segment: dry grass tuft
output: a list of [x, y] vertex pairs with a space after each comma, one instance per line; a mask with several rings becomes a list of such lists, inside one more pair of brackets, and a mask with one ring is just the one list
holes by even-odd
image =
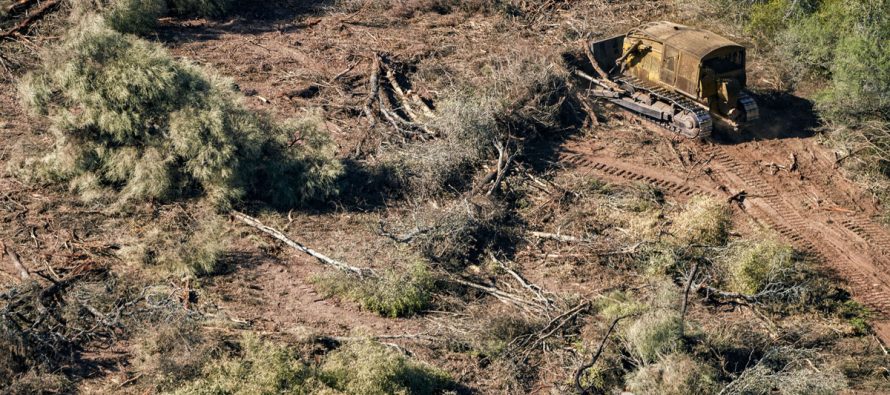
[[724, 203], [712, 198], [699, 196], [691, 199], [684, 209], [674, 220], [671, 230], [675, 237], [678, 244], [683, 245], [705, 245], [712, 246], [721, 245], [726, 242], [731, 224], [731, 213], [728, 206]]
[[201, 330], [199, 323], [189, 318], [185, 318], [154, 327], [143, 334], [134, 348], [134, 355], [131, 361], [136, 372], [142, 375], [140, 381], [158, 390], [163, 391], [173, 390], [184, 382], [200, 377], [202, 367], [213, 359], [215, 353], [220, 351], [215, 343], [207, 338]]
[[190, 213], [176, 209], [165, 212], [143, 231], [135, 235], [137, 239], [131, 244], [124, 247], [120, 254], [127, 261], [137, 263], [145, 267], [157, 269], [166, 274], [172, 274], [179, 277], [189, 277], [213, 275], [227, 272], [230, 268], [229, 263], [224, 257], [231, 237], [226, 217], [215, 213], [210, 210], [197, 211]]
[[624, 332], [623, 337], [628, 349], [637, 360], [645, 364], [652, 363], [664, 356], [678, 350], [682, 344], [682, 340], [679, 330], [680, 316], [678, 312], [671, 310], [653, 310], [642, 315], [631, 323]]
[[698, 394], [708, 394], [715, 393], [718, 388], [714, 373], [712, 368], [697, 361], [687, 354], [679, 353], [672, 353], [661, 358], [655, 363], [642, 367], [630, 374], [627, 380], [627, 389], [636, 394], [644, 395], [651, 394], [675, 395]]

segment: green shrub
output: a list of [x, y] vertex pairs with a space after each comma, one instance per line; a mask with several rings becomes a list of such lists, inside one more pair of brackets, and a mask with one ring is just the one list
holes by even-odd
[[365, 309], [390, 317], [400, 317], [413, 315], [425, 309], [430, 304], [434, 283], [434, 279], [425, 263], [415, 262], [402, 269], [390, 269], [385, 271], [378, 277], [367, 277], [359, 278], [353, 275], [340, 272], [334, 272], [314, 277], [313, 280], [318, 287], [329, 296], [336, 295], [356, 301]]
[[166, 0], [116, 0], [110, 3], [103, 14], [109, 27], [120, 32], [144, 35], [152, 32], [156, 26], [158, 18], [166, 14], [168, 10]]
[[174, 13], [184, 16], [213, 17], [222, 16], [232, 9], [234, 5], [234, 0], [166, 0], [170, 8]]
[[141, 377], [141, 381], [160, 391], [172, 390], [180, 386], [185, 382], [196, 378], [201, 375], [203, 367], [212, 360], [219, 351], [215, 342], [211, 341], [204, 336], [198, 323], [191, 319], [186, 318], [155, 326], [145, 332], [139, 339], [134, 348], [133, 357], [130, 362]]
[[172, 210], [163, 213], [141, 232], [137, 233], [132, 244], [126, 245], [121, 250], [120, 254], [125, 260], [181, 277], [207, 276], [224, 273], [229, 270], [229, 263], [224, 256], [231, 238], [227, 232], [227, 218], [208, 210], [189, 213]]
[[212, 360], [202, 367], [201, 377], [174, 390], [170, 393], [184, 395], [217, 394], [309, 394], [324, 387], [313, 378], [313, 371], [294, 350], [248, 335], [243, 337], [240, 343], [240, 352]]
[[767, 237], [759, 240], [745, 241], [733, 244], [727, 255], [721, 259], [721, 263], [726, 273], [726, 280], [727, 288], [732, 291], [752, 295], [762, 291], [771, 283], [785, 284], [794, 272], [796, 264], [796, 257], [792, 247], [779, 241], [773, 237]]
[[623, 336], [629, 350], [636, 359], [645, 364], [654, 362], [663, 356], [678, 350], [682, 343], [682, 339], [679, 331], [680, 315], [677, 311], [656, 309], [643, 314], [626, 327]]
[[699, 244], [711, 246], [721, 245], [726, 242], [731, 224], [731, 213], [729, 208], [725, 203], [710, 197], [699, 196], [690, 200], [683, 211], [673, 220], [672, 232], [680, 245]]
[[[43, 180], [65, 181], [85, 199], [115, 195], [118, 204], [136, 200], [167, 201], [190, 196], [203, 196], [222, 210], [246, 197], [263, 199], [276, 206], [287, 207], [334, 195], [341, 165], [333, 159], [330, 141], [309, 118], [293, 126], [276, 125], [267, 117], [248, 111], [241, 105], [231, 82], [191, 64], [174, 60], [162, 46], [108, 29], [102, 20], [94, 18], [86, 21], [73, 31], [40, 70], [27, 77], [20, 86], [24, 104], [35, 113], [49, 116], [56, 141], [54, 151], [34, 164], [34, 175]], [[299, 140], [289, 142], [295, 134]]]
[[376, 395], [393, 394], [439, 394], [455, 386], [450, 378], [443, 372], [423, 364], [408, 360], [399, 352], [379, 343], [367, 341], [350, 342], [328, 355], [320, 369], [320, 376], [325, 383], [332, 388], [343, 393]]
[[[326, 394], [337, 393], [360, 394], [436, 394], [453, 387], [453, 383], [447, 375], [434, 368], [408, 359], [399, 352], [382, 344], [368, 340], [350, 341], [324, 356], [320, 365], [308, 362], [303, 355], [294, 348], [258, 338], [248, 333], [235, 344], [235, 348], [215, 358], [205, 359], [197, 378], [180, 385], [168, 393], [181, 395], [220, 394]], [[169, 357], [191, 361], [189, 356]], [[185, 364], [186, 369], [194, 369], [195, 365]]]
[[679, 353], [672, 353], [661, 358], [655, 363], [641, 367], [630, 374], [626, 381], [627, 389], [635, 394], [641, 395], [652, 394], [675, 395], [698, 394], [714, 394], [718, 388], [715, 373], [711, 367], [698, 362], [687, 354]]
[[635, 299], [628, 292], [616, 291], [605, 295], [602, 299], [598, 300], [596, 305], [599, 314], [608, 320], [614, 319], [618, 317], [638, 314], [646, 310], [646, 305]]

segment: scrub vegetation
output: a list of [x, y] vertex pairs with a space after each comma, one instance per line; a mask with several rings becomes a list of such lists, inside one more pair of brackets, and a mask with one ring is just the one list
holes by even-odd
[[[854, 169], [878, 197], [885, 191], [888, 110], [886, 61], [858, 62], [854, 59], [886, 59], [887, 3], [883, 2], [698, 0], [688, 7], [669, 2], [377, 0], [235, 2], [228, 0], [77, 0], [54, 5], [38, 22], [0, 43], [0, 70], [8, 73], [0, 118], [0, 393], [318, 394], [512, 394], [539, 393], [728, 394], [820, 394], [890, 390], [890, 361], [875, 321], [879, 313], [853, 299], [848, 285], [797, 238], [769, 229], [746, 200], [763, 198], [722, 186], [717, 161], [701, 142], [679, 142], [640, 125], [635, 119], [587, 96], [587, 83], [574, 74], [581, 44], [656, 18], [719, 22], [750, 39], [758, 68], [790, 77], [775, 91], [755, 92], [758, 98], [809, 88], [828, 142], [850, 156], [837, 162]], [[30, 15], [0, 0], [0, 33]], [[811, 198], [800, 205], [823, 211], [837, 208]], [[779, 164], [754, 163], [763, 178]], [[625, 176], [648, 168], [653, 177]]]

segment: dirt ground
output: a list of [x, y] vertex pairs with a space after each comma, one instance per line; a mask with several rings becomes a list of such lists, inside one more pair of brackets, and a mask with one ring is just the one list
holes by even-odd
[[[678, 16], [664, 2], [590, 1], [584, 6], [553, 10], [553, 15], [530, 23], [477, 14], [431, 12], [399, 17], [387, 13], [345, 12], [323, 2], [286, 2], [257, 6], [254, 12], [223, 20], [164, 19], [156, 37], [178, 57], [209, 66], [236, 82], [248, 106], [283, 119], [321, 110], [343, 157], [371, 161], [379, 152], [369, 147], [368, 127], [360, 109], [367, 95], [368, 70], [375, 51], [396, 60], [412, 90], [435, 105], [439, 93], [455, 79], [472, 78], [486, 58], [524, 51], [558, 59], [562, 52], [572, 50], [580, 37], [604, 37], [645, 21]], [[617, 184], [652, 184], [677, 203], [702, 194], [726, 200], [734, 196], [733, 215], [742, 232], [753, 233], [760, 227], [771, 229], [836, 273], [838, 283], [850, 289], [855, 298], [880, 313], [873, 326], [885, 345], [890, 343], [890, 234], [876, 219], [883, 205], [839, 170], [836, 157], [817, 134], [818, 121], [809, 102], [793, 96], [755, 96], [761, 107], [761, 122], [742, 132], [721, 131], [708, 141], [691, 141], [666, 132], [606, 105], [601, 107], [600, 126], [568, 131], [545, 147], [531, 147], [528, 160], [546, 164], [555, 173], [602, 179]], [[211, 278], [198, 293], [202, 301], [223, 312], [226, 320], [266, 333], [297, 334], [310, 330], [334, 336], [366, 335], [377, 336], [406, 335], [397, 341], [423, 360], [433, 361], [482, 393], [497, 393], [497, 388], [467, 354], [453, 352], [425, 339], [450, 332], [453, 320], [469, 326], [473, 313], [431, 312], [415, 318], [388, 319], [361, 309], [354, 303], [320, 295], [309, 279], [326, 270], [313, 259], [285, 249], [257, 235], [242, 237], [231, 254], [238, 267], [230, 273]], [[119, 247], [115, 234], [134, 231], [135, 222], [77, 202], [62, 187], [27, 185], [8, 174], [0, 178], [0, 235], [34, 271], [47, 267], [58, 270], [92, 259], [123, 265], [113, 254]], [[309, 245], [327, 250], [331, 255], [373, 265], [375, 222], [391, 208], [370, 204], [322, 213], [293, 212], [266, 219]], [[555, 292], [591, 297], [622, 282], [614, 268], [581, 266], [571, 259], [572, 247], [560, 246], [542, 254], [532, 248], [516, 253], [515, 262], [529, 280]], [[0, 166], [6, 167], [14, 157], [48, 148], [53, 142], [45, 126], [22, 113], [13, 81], [0, 87]], [[543, 368], [531, 393], [555, 393], [566, 388], [567, 375], [585, 356], [574, 355]], [[106, 378], [84, 384], [84, 390], [107, 388], [107, 380], [127, 381], [124, 367], [101, 368]], [[0, 283], [16, 283], [17, 272], [6, 262], [0, 265]], [[482, 303], [490, 311], [502, 308], [495, 300]], [[743, 313], [727, 319], [745, 320]]]

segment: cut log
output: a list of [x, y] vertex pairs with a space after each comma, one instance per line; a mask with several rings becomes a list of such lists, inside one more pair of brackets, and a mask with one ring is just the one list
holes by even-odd
[[372, 107], [373, 103], [379, 99], [379, 74], [381, 66], [380, 64], [379, 55], [375, 53], [372, 60], [371, 71], [369, 82], [369, 94], [364, 104], [363, 110], [372, 127], [376, 124], [376, 118], [373, 113]]

